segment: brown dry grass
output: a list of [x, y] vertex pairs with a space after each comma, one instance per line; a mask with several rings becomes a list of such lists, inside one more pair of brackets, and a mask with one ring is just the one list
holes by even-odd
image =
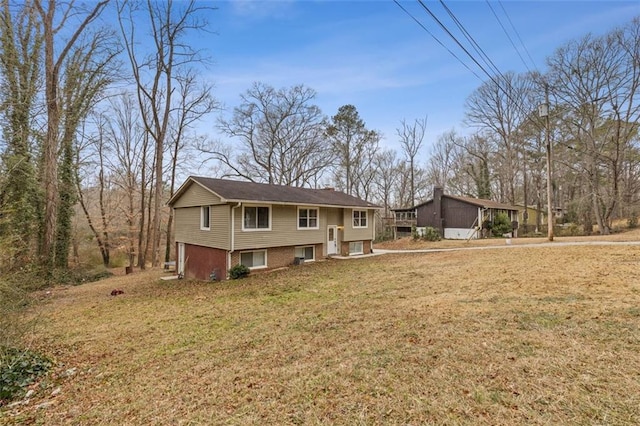
[[[442, 249], [472, 247], [498, 246], [506, 244], [506, 238], [495, 238], [464, 240], [443, 240], [434, 242], [421, 240], [414, 240], [410, 237], [376, 243], [374, 248], [397, 250], [434, 249]], [[635, 241], [640, 241], [640, 227], [632, 230], [625, 229], [610, 235], [574, 236], [555, 236], [554, 242], [583, 242], [606, 241], [622, 242]], [[515, 245], [537, 244], [548, 242], [546, 235], [545, 237], [536, 237], [514, 238], [510, 239], [510, 244]]]
[[[34, 337], [37, 346], [57, 359], [57, 375], [38, 394], [40, 399], [0, 415], [0, 423], [83, 424], [351, 424], [640, 424], [640, 246], [530, 248], [393, 255], [343, 261], [320, 262], [228, 283], [159, 282], [157, 272], [115, 278], [99, 283], [56, 290], [30, 313], [41, 320]], [[107, 295], [112, 288], [122, 288], [126, 294], [116, 297]], [[75, 367], [78, 373], [68, 378], [59, 373]], [[48, 408], [34, 408], [43, 401], [53, 402]], [[62, 392], [52, 397], [51, 390], [59, 386]]]

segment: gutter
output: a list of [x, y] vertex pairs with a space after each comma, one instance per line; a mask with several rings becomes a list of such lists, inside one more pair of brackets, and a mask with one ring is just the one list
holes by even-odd
[[242, 206], [242, 202], [238, 202], [237, 205], [233, 206], [231, 209], [231, 225], [230, 230], [231, 228], [230, 243], [230, 250], [228, 256], [228, 265], [230, 269], [231, 267], [231, 255], [235, 250], [235, 209], [236, 209]]

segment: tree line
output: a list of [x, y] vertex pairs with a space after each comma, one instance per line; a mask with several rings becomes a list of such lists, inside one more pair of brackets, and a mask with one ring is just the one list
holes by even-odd
[[[0, 0], [0, 248], [0, 269], [6, 271], [40, 267], [47, 274], [69, 268], [69, 259], [78, 256], [78, 223], [85, 223], [105, 266], [111, 265], [113, 249], [125, 251], [128, 265], [143, 268], [171, 259], [173, 216], [166, 203], [188, 171], [207, 165], [210, 175], [276, 184], [310, 187], [333, 186], [342, 191], [380, 204], [388, 216], [392, 207], [406, 207], [428, 198], [434, 185], [442, 186], [450, 193], [539, 206], [545, 205], [546, 172], [544, 142], [548, 131], [554, 147], [553, 180], [556, 207], [566, 208], [588, 231], [596, 223], [600, 232], [609, 233], [615, 218], [637, 214], [640, 173], [638, 86], [640, 82], [640, 21], [636, 19], [602, 36], [588, 35], [559, 47], [547, 60], [547, 72], [506, 73], [482, 84], [467, 98], [464, 136], [454, 130], [439, 135], [433, 146], [427, 148], [428, 116], [400, 120], [395, 135], [383, 135], [367, 125], [354, 105], [344, 105], [328, 118], [315, 103], [316, 91], [302, 84], [279, 88], [257, 81], [242, 94], [236, 107], [216, 120], [215, 134], [202, 134], [200, 123], [221, 110], [211, 84], [199, 73], [212, 59], [187, 42], [194, 34], [212, 30], [206, 19], [212, 8], [201, 2], [106, 0], [81, 5], [55, 0]], [[549, 127], [537, 114], [537, 106], [544, 102], [546, 89], [551, 99]], [[397, 142], [398, 150], [383, 147], [383, 136]]]

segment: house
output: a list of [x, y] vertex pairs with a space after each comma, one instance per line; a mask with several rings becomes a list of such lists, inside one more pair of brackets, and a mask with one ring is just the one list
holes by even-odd
[[418, 229], [429, 227], [436, 228], [445, 239], [461, 239], [480, 238], [482, 226], [485, 221], [492, 221], [498, 213], [506, 213], [514, 225], [514, 229], [517, 229], [518, 207], [483, 199], [456, 196], [444, 194], [443, 189], [436, 186], [432, 199], [409, 208], [393, 209], [397, 221], [396, 230], [396, 235], [403, 235], [414, 226]]
[[[533, 231], [538, 232], [540, 227], [546, 228], [548, 224], [547, 221], [547, 206], [541, 206], [540, 210], [535, 206], [528, 206], [525, 211], [524, 204], [515, 204], [520, 210], [518, 218], [521, 230], [526, 233]], [[562, 223], [566, 215], [566, 209], [558, 207], [553, 207], [552, 211], [554, 219], [554, 223]], [[524, 215], [526, 210], [527, 214], [526, 227], [525, 226], [525, 222]]]
[[520, 226], [521, 230], [525, 233], [531, 232], [533, 231], [537, 232], [539, 225], [546, 225], [546, 216], [545, 211], [538, 210], [537, 206], [533, 205], [528, 205], [525, 210], [524, 204], [520, 203], [514, 205], [519, 208], [518, 219]]
[[228, 269], [240, 263], [252, 270], [278, 268], [302, 261], [310, 261], [338, 254], [344, 255], [369, 254], [375, 233], [374, 213], [379, 207], [371, 203], [332, 189], [312, 189], [190, 176], [169, 201], [175, 215], [175, 237], [177, 249], [177, 271], [184, 276], [200, 279], [225, 279]]

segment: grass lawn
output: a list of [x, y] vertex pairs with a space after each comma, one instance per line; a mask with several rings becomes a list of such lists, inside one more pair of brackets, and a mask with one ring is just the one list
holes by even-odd
[[[143, 424], [166, 425], [191, 424], [365, 424], [489, 424], [640, 424], [640, 246], [573, 246], [390, 255], [344, 261], [324, 261], [226, 283], [159, 281], [160, 272], [152, 271], [70, 288], [56, 288], [29, 312], [38, 320], [32, 338], [34, 346], [57, 361], [55, 373], [42, 383], [31, 402], [0, 413], [0, 424]], [[114, 298], [108, 294], [116, 287], [126, 292]]]

